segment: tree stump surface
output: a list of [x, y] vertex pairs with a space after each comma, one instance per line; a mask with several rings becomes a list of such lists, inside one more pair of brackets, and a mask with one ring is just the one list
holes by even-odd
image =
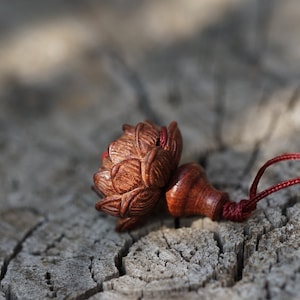
[[[184, 147], [181, 163], [195, 160], [204, 166], [213, 185], [229, 193], [232, 199], [238, 201], [247, 196], [249, 186], [259, 167], [268, 159], [285, 152], [298, 152], [300, 148], [300, 79], [299, 1], [204, 0], [142, 1], [43, 1], [29, 0], [26, 4], [6, 1], [1, 4], [0, 59], [0, 172], [1, 176], [0, 221], [0, 299], [89, 299], [93, 300], [138, 299], [300, 299], [300, 206], [298, 186], [283, 190], [262, 200], [253, 214], [244, 223], [214, 222], [202, 216], [174, 219], [165, 214], [157, 215], [144, 226], [130, 232], [119, 234], [114, 231], [116, 219], [94, 210], [94, 205], [98, 198], [90, 189], [93, 174], [100, 166], [100, 156], [110, 142], [120, 135], [122, 123], [135, 124], [148, 118], [162, 125], [176, 119], [182, 132]], [[267, 171], [259, 188], [263, 189], [273, 184], [300, 175], [300, 163], [293, 161], [278, 164]]]

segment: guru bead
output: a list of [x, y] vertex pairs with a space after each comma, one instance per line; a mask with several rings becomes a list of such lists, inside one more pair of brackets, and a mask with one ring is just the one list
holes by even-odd
[[166, 198], [167, 207], [170, 214], [175, 217], [179, 217], [195, 215], [203, 215], [209, 217], [213, 220], [220, 220], [222, 210], [225, 202], [229, 201], [228, 193], [221, 192], [214, 188], [207, 180], [204, 169], [199, 165], [195, 163], [187, 163], [178, 168], [172, 177], [165, 194]]

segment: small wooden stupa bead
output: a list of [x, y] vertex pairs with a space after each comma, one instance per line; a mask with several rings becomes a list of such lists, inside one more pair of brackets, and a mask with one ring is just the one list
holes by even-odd
[[179, 217], [195, 215], [203, 215], [209, 217], [213, 220], [219, 220], [220, 218], [224, 203], [230, 200], [227, 193], [219, 191], [212, 186], [207, 180], [204, 169], [199, 165], [195, 163], [187, 163], [178, 168], [175, 172], [166, 191], [166, 197], [167, 207], [170, 214], [175, 217]]

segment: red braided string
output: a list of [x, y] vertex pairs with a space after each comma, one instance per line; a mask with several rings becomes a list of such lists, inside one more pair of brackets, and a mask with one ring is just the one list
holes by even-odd
[[300, 160], [300, 153], [286, 153], [273, 158], [267, 161], [259, 170], [253, 181], [253, 182], [249, 190], [249, 200], [242, 200], [238, 203], [229, 201], [224, 204], [222, 214], [220, 218], [233, 221], [241, 222], [247, 219], [251, 213], [251, 212], [255, 210], [258, 202], [269, 195], [287, 187], [298, 184], [300, 183], [300, 177], [293, 178], [279, 183], [274, 185], [259, 193], [257, 193], [257, 188], [260, 180], [263, 174], [268, 167], [278, 162], [289, 160]]

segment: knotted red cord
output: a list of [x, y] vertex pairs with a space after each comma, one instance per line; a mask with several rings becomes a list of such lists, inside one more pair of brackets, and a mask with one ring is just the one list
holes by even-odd
[[270, 166], [278, 162], [289, 160], [300, 160], [300, 153], [287, 153], [275, 157], [267, 161], [259, 170], [253, 181], [253, 182], [249, 190], [249, 200], [244, 199], [237, 203], [229, 201], [224, 204], [222, 213], [221, 218], [224, 219], [239, 222], [246, 220], [249, 216], [256, 208], [257, 203], [262, 199], [273, 193], [290, 186], [295, 185], [300, 183], [300, 177], [297, 177], [281, 182], [270, 187], [261, 192], [257, 193], [257, 188], [260, 180], [265, 170]]

